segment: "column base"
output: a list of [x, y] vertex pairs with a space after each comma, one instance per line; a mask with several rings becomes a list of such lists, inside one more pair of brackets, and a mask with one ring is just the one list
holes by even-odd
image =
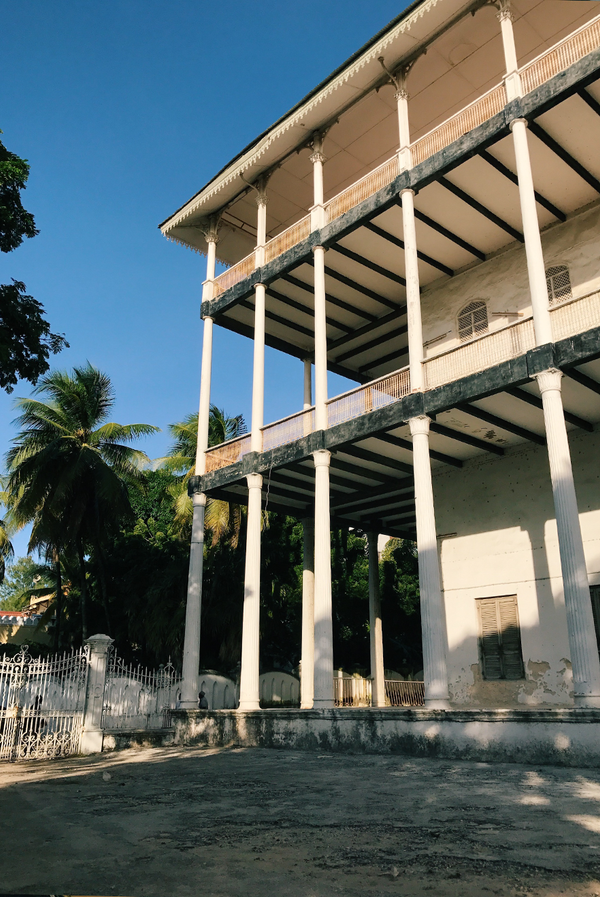
[[384, 708], [388, 706], [384, 700], [383, 702], [379, 701], [381, 702], [376, 702], [372, 704], [372, 708], [379, 709]]
[[260, 710], [260, 701], [240, 701], [238, 708], [238, 710], [243, 711], [253, 711]]
[[193, 700], [189, 701], [180, 701], [180, 709], [185, 710], [193, 710], [198, 709], [198, 700], [194, 701]]
[[311, 702], [301, 702], [300, 707], [300, 709], [312, 710], [313, 708], [313, 703]]
[[432, 710], [450, 710], [450, 704], [447, 699], [435, 698], [428, 699], [426, 698], [424, 703], [426, 708]]
[[333, 700], [323, 700], [315, 699], [313, 705], [313, 709], [317, 710], [326, 709], [326, 710], [333, 709], [335, 705]]
[[575, 695], [574, 700], [574, 704], [576, 708], [600, 708], [600, 695]]
[[102, 752], [103, 744], [103, 736], [104, 734], [102, 730], [89, 730], [82, 733], [80, 747], [80, 754], [87, 755]]

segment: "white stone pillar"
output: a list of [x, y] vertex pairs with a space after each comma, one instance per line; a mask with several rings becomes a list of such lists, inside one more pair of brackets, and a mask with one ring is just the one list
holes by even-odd
[[89, 649], [89, 661], [83, 724], [83, 730], [80, 750], [82, 754], [98, 753], [102, 751], [103, 738], [102, 725], [102, 714], [104, 698], [106, 674], [109, 648], [113, 643], [113, 639], [105, 635], [99, 634], [89, 638], [84, 642]]
[[255, 266], [260, 268], [264, 263], [264, 247], [266, 243], [267, 219], [267, 205], [268, 197], [264, 190], [259, 189], [256, 196], [257, 208], [257, 244], [255, 252]]
[[594, 626], [584, 551], [567, 434], [561, 397], [561, 372], [557, 370], [548, 370], [536, 376], [542, 398], [551, 477], [558, 535], [574, 686], [575, 705], [586, 707], [600, 707], [600, 664]]
[[[198, 676], [200, 660], [201, 611], [204, 543], [204, 524], [206, 501], [206, 495], [194, 490], [192, 499], [193, 503], [193, 512], [186, 606], [186, 613], [182, 670], [182, 692], [181, 705], [182, 709], [196, 709], [198, 705]], [[208, 441], [212, 364], [213, 328], [213, 319], [207, 315], [204, 320], [198, 429], [195, 465], [195, 475], [200, 477], [205, 473], [206, 453]], [[206, 284], [212, 285], [215, 272], [217, 233], [211, 230], [207, 235], [208, 249]]]
[[315, 429], [327, 429], [327, 345], [326, 322], [325, 268], [325, 250], [323, 246], [314, 247], [314, 303], [315, 307], [314, 318], [315, 343]]
[[413, 443], [413, 459], [419, 576], [425, 689], [425, 705], [431, 708], [448, 709], [448, 680], [447, 675], [445, 610], [441, 589], [429, 447], [429, 418], [421, 416], [409, 420]]
[[240, 710], [259, 710], [259, 658], [260, 636], [260, 589], [261, 541], [261, 503], [262, 475], [250, 473], [247, 477], [248, 488], [247, 533], [245, 568], [240, 685]]
[[302, 520], [303, 530], [303, 562], [302, 597], [301, 692], [301, 709], [309, 709], [313, 708], [314, 692], [314, 657], [315, 635], [314, 600], [314, 545], [315, 535], [314, 518], [307, 517]]
[[368, 535], [369, 585], [369, 616], [370, 638], [370, 671], [372, 682], [372, 707], [386, 707], [383, 644], [380, 593], [378, 545], [378, 534], [371, 531]]
[[334, 706], [333, 689], [333, 640], [332, 615], [330, 519], [329, 480], [330, 454], [327, 450], [320, 450], [313, 453], [315, 468], [315, 542], [314, 565], [315, 576], [314, 593], [314, 705], [315, 709], [326, 709]]
[[307, 410], [312, 407], [312, 362], [310, 358], [306, 358], [303, 363], [304, 367], [304, 410]]
[[552, 336], [544, 260], [536, 204], [531, 166], [527, 138], [527, 123], [525, 119], [518, 119], [511, 122], [510, 127], [513, 135], [524, 237], [535, 334], [537, 346], [552, 342]]
[[499, 6], [498, 19], [500, 23], [506, 69], [505, 86], [508, 101], [510, 101], [521, 95], [521, 84], [520, 77], [518, 73], [518, 63], [514, 36], [513, 21], [513, 15], [510, 6], [510, 0], [499, 0]]
[[265, 353], [265, 317], [266, 289], [263, 284], [256, 284], [255, 289], [255, 309], [253, 373], [251, 432], [251, 452], [262, 452], [262, 428], [264, 421], [264, 375]]
[[401, 80], [398, 84], [395, 94], [397, 106], [399, 133], [399, 152], [398, 154], [400, 171], [412, 168], [412, 161], [410, 147], [410, 131], [408, 109], [408, 101], [409, 97], [405, 85], [405, 76], [402, 76]]
[[326, 158], [322, 151], [323, 139], [323, 135], [317, 133], [313, 140], [313, 152], [309, 158], [313, 165], [313, 205], [310, 210], [311, 214], [311, 230], [315, 230], [323, 227], [325, 223], [324, 196], [324, 172], [323, 168]]
[[419, 277], [415, 221], [414, 206], [414, 192], [410, 189], [406, 189], [401, 192], [403, 227], [406, 291], [409, 358], [410, 382], [412, 392], [420, 391], [424, 388], [423, 367], [423, 343]]

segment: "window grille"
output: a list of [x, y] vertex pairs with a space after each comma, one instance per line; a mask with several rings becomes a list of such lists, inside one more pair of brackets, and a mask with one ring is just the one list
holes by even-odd
[[486, 304], [482, 301], [473, 301], [466, 306], [458, 315], [458, 325], [460, 342], [464, 342], [488, 332], [488, 317]]
[[546, 271], [546, 278], [549, 301], [551, 307], [561, 302], [568, 300], [572, 298], [572, 292], [569, 271], [565, 265], [549, 267]]
[[480, 650], [483, 678], [487, 680], [515, 680], [524, 678], [524, 674], [517, 603], [516, 596], [505, 596], [498, 598], [477, 599], [480, 628]]

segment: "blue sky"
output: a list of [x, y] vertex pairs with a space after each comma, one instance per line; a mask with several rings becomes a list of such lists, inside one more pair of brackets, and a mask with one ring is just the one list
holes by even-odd
[[[140, 446], [152, 457], [162, 456], [169, 446], [168, 425], [197, 408], [201, 346], [200, 299], [205, 259], [162, 238], [156, 226], [193, 194], [254, 137], [277, 119], [407, 5], [403, 0], [367, 4], [359, 0], [305, 0], [301, 3], [183, 0], [95, 0], [22, 0], [3, 6], [0, 45], [3, 91], [0, 121], [5, 146], [29, 160], [32, 170], [23, 203], [35, 216], [40, 235], [0, 259], [0, 283], [23, 279], [29, 292], [44, 304], [52, 329], [65, 334], [71, 346], [53, 361], [56, 367], [69, 368], [88, 360], [111, 376], [118, 397], [112, 418], [122, 423], [148, 422], [163, 430]], [[216, 327], [212, 400], [231, 414], [243, 413], [250, 422], [251, 342]], [[265, 411], [267, 423], [300, 409], [302, 402], [302, 363], [267, 349]], [[14, 397], [29, 395], [29, 384], [20, 382], [11, 397], [0, 392], [0, 449], [3, 457], [13, 437]], [[345, 382], [332, 377], [330, 392], [342, 392]], [[16, 537], [17, 553], [25, 552], [26, 538]]]

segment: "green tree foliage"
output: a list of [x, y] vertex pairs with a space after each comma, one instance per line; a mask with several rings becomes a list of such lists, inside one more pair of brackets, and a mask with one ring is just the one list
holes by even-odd
[[421, 671], [423, 664], [422, 653], [418, 566], [417, 552], [415, 543], [400, 539], [389, 539], [383, 551], [380, 566], [380, 580], [385, 664], [388, 669], [393, 669], [407, 676]]
[[47, 594], [49, 589], [53, 589], [53, 584], [44, 567], [39, 565], [30, 557], [20, 557], [8, 567], [4, 581], [0, 586], [0, 610], [20, 610], [30, 605], [32, 597], [43, 594]]
[[[40, 376], [49, 370], [48, 355], [59, 352], [68, 345], [63, 335], [52, 333], [43, 315], [43, 305], [26, 293], [25, 284], [13, 279], [12, 284], [0, 285], [0, 387], [11, 393], [19, 377], [35, 384]], [[23, 208], [20, 192], [25, 189], [29, 173], [28, 162], [9, 151], [0, 141], [0, 251], [7, 253], [19, 247], [25, 237], [30, 238], [38, 234], [33, 215]]]
[[157, 431], [156, 427], [145, 424], [123, 425], [106, 420], [114, 403], [114, 393], [108, 377], [88, 364], [69, 373], [56, 371], [46, 376], [34, 391], [34, 398], [16, 400], [21, 413], [16, 421], [21, 428], [7, 457], [9, 476], [7, 489], [12, 514], [18, 525], [33, 522], [30, 549], [42, 549], [55, 555], [65, 548], [76, 554], [78, 564], [82, 639], [87, 637], [87, 604], [88, 590], [85, 554], [90, 551], [95, 552], [107, 626], [110, 630], [106, 584], [106, 561], [102, 541], [118, 530], [120, 521], [132, 514], [127, 484], [143, 485], [140, 464], [148, 461], [144, 453], [125, 444]]

